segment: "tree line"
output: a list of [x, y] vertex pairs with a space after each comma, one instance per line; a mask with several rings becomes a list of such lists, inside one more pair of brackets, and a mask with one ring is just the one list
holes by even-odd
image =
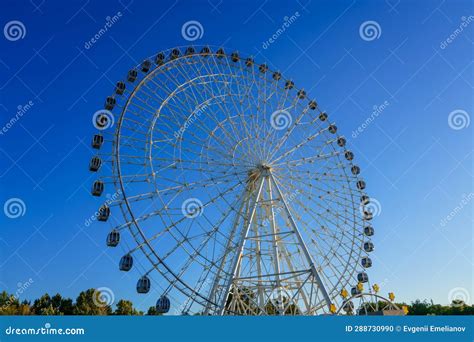
[[[45, 294], [39, 298], [32, 301], [25, 300], [21, 301], [14, 295], [4, 291], [0, 293], [0, 315], [159, 315], [154, 306], [150, 307], [146, 313], [136, 309], [130, 300], [121, 299], [115, 304], [115, 308], [101, 300], [96, 289], [89, 289], [80, 293], [74, 302], [71, 298], [65, 298], [59, 294], [52, 296]], [[408, 315], [474, 315], [474, 305], [469, 305], [459, 300], [455, 300], [449, 305], [441, 305], [426, 301], [416, 300], [410, 304], [402, 303], [396, 303], [398, 307], [406, 306], [408, 309]], [[298, 314], [296, 307], [292, 312], [286, 314]], [[269, 308], [269, 315], [274, 311]]]
[[121, 299], [117, 302], [114, 309], [107, 303], [101, 299], [99, 294], [96, 289], [89, 289], [80, 293], [74, 302], [71, 298], [65, 298], [58, 293], [52, 297], [47, 293], [34, 301], [20, 300], [15, 296], [4, 291], [0, 295], [0, 315], [145, 315], [158, 315], [154, 306], [150, 307], [146, 313], [136, 309], [130, 300]]

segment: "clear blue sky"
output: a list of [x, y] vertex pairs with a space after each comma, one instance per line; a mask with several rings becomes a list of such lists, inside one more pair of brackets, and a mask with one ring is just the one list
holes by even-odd
[[[106, 286], [112, 288], [117, 298], [129, 298], [143, 309], [155, 303], [157, 296], [139, 296], [134, 291], [139, 272], [120, 273], [117, 265], [123, 249], [110, 250], [105, 245], [106, 229], [97, 223], [85, 228], [83, 223], [97, 208], [99, 201], [89, 195], [92, 177], [86, 168], [91, 155], [90, 140], [95, 131], [90, 118], [131, 66], [163, 49], [189, 44], [181, 35], [181, 25], [190, 20], [198, 20], [204, 28], [203, 37], [193, 43], [218, 45], [255, 55], [258, 60], [268, 60], [274, 69], [282, 70], [310, 93], [337, 123], [339, 130], [346, 136], [367, 181], [369, 194], [380, 202], [382, 211], [373, 221], [376, 230], [371, 279], [381, 284], [382, 292], [394, 291], [401, 302], [419, 298], [447, 304], [450, 291], [456, 288], [465, 288], [473, 300], [473, 259], [472, 200], [465, 204], [446, 225], [441, 223], [472, 191], [472, 128], [474, 124], [459, 130], [452, 129], [448, 123], [449, 113], [462, 109], [470, 119], [473, 113], [473, 49], [474, 13], [471, 1], [307, 1], [194, 1], [103, 1], [97, 2], [67, 1], [3, 1], [0, 16], [1, 27], [13, 20], [20, 20], [26, 28], [25, 38], [11, 41], [0, 35], [0, 126], [5, 126], [16, 113], [17, 107], [31, 101], [35, 104], [0, 137], [0, 205], [11, 198], [21, 198], [27, 206], [25, 215], [15, 219], [0, 215], [0, 288], [15, 293], [18, 283], [32, 278], [34, 283], [21, 298], [34, 298], [46, 292], [74, 297], [85, 288]], [[123, 16], [88, 50], [83, 46], [106, 24], [106, 18], [120, 11]], [[365, 21], [375, 21], [380, 25], [379, 38], [368, 41], [361, 38], [359, 28]], [[266, 50], [261, 46], [297, 11], [298, 18]], [[352, 134], [372, 113], [374, 107], [385, 103], [386, 107], [355, 139]], [[450, 43], [442, 44], [451, 35], [455, 36]], [[467, 25], [460, 31], [464, 15]]]

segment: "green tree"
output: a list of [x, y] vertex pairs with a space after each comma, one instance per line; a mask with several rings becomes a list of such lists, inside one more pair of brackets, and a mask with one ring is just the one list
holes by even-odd
[[162, 315], [162, 313], [158, 313], [156, 309], [156, 306], [153, 306], [149, 307], [149, 308], [146, 314], [147, 315]]
[[133, 303], [130, 301], [122, 299], [118, 301], [115, 312], [113, 313], [116, 315], [143, 315], [143, 313], [133, 308]]
[[72, 315], [74, 307], [71, 299], [67, 298], [63, 298], [60, 294], [50, 297], [48, 293], [39, 298], [35, 300], [31, 308], [32, 313], [36, 315]]
[[74, 307], [74, 305], [72, 299], [68, 298], [63, 298], [59, 293], [57, 294], [51, 298], [52, 305], [59, 310], [62, 315], [73, 315]]
[[422, 300], [417, 300], [408, 305], [408, 315], [474, 315], [474, 305], [468, 305], [462, 301], [458, 300], [453, 300], [451, 304], [447, 306], [445, 306], [438, 304], [434, 304], [432, 301], [428, 302], [427, 300], [421, 301]]
[[54, 307], [50, 296], [46, 293], [38, 299], [35, 300], [31, 309], [32, 309], [33, 314], [38, 315], [59, 315], [60, 313], [59, 309], [55, 307]]
[[[112, 315], [144, 315], [141, 311], [134, 308], [132, 301], [124, 300], [118, 301], [114, 313], [109, 303], [102, 303], [99, 295], [95, 289], [89, 289], [80, 293], [75, 302], [68, 298], [63, 298], [59, 293], [51, 297], [46, 293], [31, 303], [25, 300], [21, 302], [16, 296], [5, 291], [0, 293], [0, 315]], [[434, 304], [433, 301], [417, 300], [408, 305], [404, 303], [395, 303], [400, 308], [406, 306], [408, 310], [408, 315], [474, 315], [474, 305], [469, 305], [460, 300], [455, 300], [449, 305]], [[259, 313], [255, 303], [256, 295], [247, 287], [232, 287], [226, 303], [226, 309], [238, 315], [251, 315]], [[283, 297], [283, 305], [285, 309], [284, 315], [301, 315], [300, 309], [294, 303], [288, 304], [289, 298]], [[278, 314], [276, 302], [268, 301], [265, 307], [265, 314], [272, 315]], [[163, 315], [156, 311], [156, 307], [152, 306], [147, 311], [146, 315]], [[195, 313], [198, 315], [203, 313]]]
[[0, 295], [0, 315], [17, 315], [19, 310], [20, 306], [19, 300], [12, 294], [8, 294], [5, 290]]
[[95, 289], [89, 289], [80, 293], [76, 300], [76, 305], [74, 306], [73, 313], [75, 315], [108, 315], [112, 314], [112, 310], [110, 306], [105, 303], [100, 302], [99, 297]]
[[18, 315], [31, 315], [31, 309], [30, 302], [29, 302], [25, 300], [18, 306], [15, 314]]
[[413, 303], [409, 306], [409, 310], [408, 315], [427, 315], [429, 312], [429, 308], [430, 304], [426, 301], [416, 300], [415, 302], [411, 302]]

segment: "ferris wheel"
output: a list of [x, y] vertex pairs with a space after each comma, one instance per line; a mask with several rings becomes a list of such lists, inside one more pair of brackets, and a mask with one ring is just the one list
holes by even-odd
[[92, 139], [92, 146], [97, 152], [90, 161], [89, 170], [98, 174], [91, 191], [94, 196], [109, 195], [97, 213], [97, 219], [111, 225], [106, 240], [107, 246], [123, 248], [123, 255], [119, 263], [120, 271], [137, 271], [137, 293], [156, 296], [158, 313], [217, 315], [313, 315], [334, 313], [345, 301], [339, 297], [342, 289], [369, 282], [366, 269], [373, 265], [368, 253], [373, 251], [370, 200], [365, 191], [366, 184], [359, 174], [361, 169], [353, 163], [354, 154], [346, 148], [346, 139], [338, 134], [336, 125], [309, 95], [281, 73], [236, 52], [228, 54], [222, 48], [186, 47], [160, 52], [129, 71], [115, 86], [114, 94], [106, 99], [105, 108], [95, 113], [92, 120], [98, 131]]

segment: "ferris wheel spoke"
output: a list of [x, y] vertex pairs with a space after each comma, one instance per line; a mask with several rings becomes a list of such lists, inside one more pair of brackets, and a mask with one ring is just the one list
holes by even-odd
[[[249, 135], [250, 130], [254, 130], [256, 133], [252, 134], [259, 142], [258, 138], [262, 135], [258, 131], [263, 128], [263, 125], [256, 124], [255, 117], [254, 115], [250, 115], [251, 122], [252, 126], [247, 126], [246, 120], [242, 120], [242, 124], [246, 130], [247, 137]], [[252, 67], [252, 79], [244, 77], [240, 78], [243, 80], [247, 80], [246, 84], [247, 86], [250, 84], [249, 90], [257, 83], [254, 70]], [[255, 104], [258, 109], [260, 105], [258, 98], [256, 99], [254, 98], [252, 93], [249, 91], [246, 96], [252, 97], [254, 106]], [[251, 105], [249, 101], [248, 107], [244, 108], [241, 107], [241, 111], [244, 112], [251, 110]], [[252, 151], [252, 146], [249, 144], [247, 144], [247, 148]], [[263, 154], [259, 154], [259, 158], [263, 160]], [[257, 78], [260, 83], [263, 77], [257, 77]], [[229, 62], [227, 60], [227, 64], [230, 68]], [[240, 110], [237, 107], [236, 110]], [[249, 83], [249, 79], [250, 81], [252, 83]], [[242, 103], [242, 99], [240, 102]], [[264, 110], [266, 109], [262, 107]], [[239, 82], [236, 83], [239, 84]], [[262, 141], [264, 143], [266, 142]]]
[[[191, 256], [188, 260], [185, 265], [179, 273], [179, 276], [182, 276], [192, 261], [194, 261], [195, 256], [200, 252], [205, 245], [206, 241], [204, 241], [198, 251]], [[212, 234], [216, 232], [219, 228], [221, 223], [217, 223], [212, 232], [207, 233], [204, 235], [207, 235], [207, 240], [209, 240], [212, 236]], [[233, 210], [229, 209], [227, 214], [222, 218], [223, 222], [226, 218], [232, 211]], [[165, 261], [167, 257], [171, 255], [173, 251], [171, 251], [161, 260]], [[165, 292], [168, 292], [170, 288], [167, 288], [169, 289]], [[173, 287], [175, 283], [176, 282], [173, 282]], [[212, 262], [209, 263], [212, 265]], [[232, 206], [229, 207], [232, 208]]]
[[331, 261], [328, 257], [328, 255], [331, 255], [337, 259], [343, 265], [347, 264], [347, 260], [342, 259], [343, 254], [341, 252], [347, 253], [349, 259], [351, 259], [351, 249], [347, 248], [352, 246], [346, 247], [346, 242], [337, 236], [337, 234], [328, 232], [328, 236], [335, 240], [339, 244], [344, 244], [344, 246], [341, 245], [337, 247], [340, 248], [340, 251], [336, 251], [333, 247], [329, 245], [325, 248], [319, 245], [324, 243], [325, 239], [320, 236], [322, 234], [319, 234], [319, 238], [315, 239], [311, 239], [311, 244], [315, 246], [317, 253], [322, 259], [326, 260], [325, 266], [332, 268], [334, 266]]
[[[321, 135], [321, 131], [311, 135], [305, 139], [301, 142], [295, 145], [282, 154], [278, 157], [272, 160], [272, 163], [275, 163], [275, 165], [278, 165], [277, 162], [282, 159], [290, 155], [295, 151], [304, 147], [314, 139]], [[278, 150], [270, 156], [273, 157], [276, 152], [278, 152]], [[330, 143], [326, 141], [326, 146]]]
[[[178, 194], [183, 192], [183, 188], [189, 190], [201, 188], [202, 186], [208, 184], [202, 181], [202, 185], [197, 183], [192, 184], [195, 186], [187, 185], [175, 186], [171, 188], [166, 189], [162, 189], [155, 191], [146, 193], [142, 193], [137, 195], [129, 195], [128, 198], [129, 202], [137, 202], [147, 200], [154, 200], [157, 194], [164, 195], [173, 195]], [[214, 186], [227, 183], [228, 182], [223, 181], [220, 183], [213, 183]], [[135, 180], [131, 182], [144, 182], [147, 180]], [[113, 203], [108, 205], [113, 207]], [[151, 175], [146, 175], [149, 176]]]
[[[229, 120], [231, 124], [232, 130], [236, 136], [240, 137], [239, 131], [236, 126], [236, 122], [230, 117], [230, 113], [232, 113], [232, 111], [228, 109], [227, 105], [224, 102], [225, 108], [221, 108], [222, 112], [228, 114]], [[240, 118], [240, 113], [244, 113], [243, 108], [242, 110], [242, 105], [239, 106], [235, 103], [234, 96], [230, 96], [233, 103], [234, 109], [239, 115]], [[223, 73], [222, 69], [220, 69], [218, 64], [215, 58], [207, 60], [209, 63], [204, 63], [204, 67], [208, 68], [212, 67], [210, 65], [210, 60], [214, 61], [214, 66]], [[249, 132], [246, 126], [246, 120], [241, 120], [242, 125], [246, 131], [244, 136], [249, 136]], [[229, 87], [230, 81], [224, 84], [223, 90], [227, 90], [231, 94], [233, 90]], [[231, 79], [239, 86], [239, 78], [242, 77], [240, 73]], [[251, 149], [248, 143], [247, 146], [247, 152], [250, 154]]]
[[[308, 207], [301, 201], [297, 198], [296, 198], [292, 201], [295, 202], [300, 206], [298, 207], [304, 208], [304, 211], [308, 213], [312, 218], [314, 220], [320, 223], [321, 225], [320, 219], [324, 219], [326, 225], [322, 224], [321, 226], [326, 226], [328, 222], [331, 226], [338, 227], [339, 225], [328, 217], [326, 217], [317, 212], [312, 209], [308, 209]], [[341, 215], [335, 215], [333, 214], [334, 217], [338, 219], [342, 216], [345, 220], [345, 222], [350, 221], [353, 223], [357, 223], [356, 222], [351, 220], [350, 217], [345, 217]], [[327, 212], [326, 209], [328, 207], [320, 206], [320, 205], [316, 203], [316, 205], [321, 207], [322, 211], [323, 212]]]
[[[264, 134], [262, 139], [265, 143], [266, 147], [265, 147], [263, 152], [265, 160], [270, 160], [270, 152], [276, 144], [278, 138], [278, 134], [279, 130], [274, 127], [275, 122], [272, 122], [274, 113], [278, 113], [278, 111], [285, 112], [289, 111], [292, 107], [286, 104], [287, 96], [289, 91], [285, 91], [285, 96], [279, 97], [273, 109], [272, 107], [273, 113], [265, 113], [264, 118], [264, 123], [265, 124], [261, 125], [262, 129], [266, 129], [268, 133]], [[275, 82], [275, 92], [277, 86]]]
[[[200, 83], [199, 85], [204, 86], [202, 87], [206, 90], [208, 90], [210, 89], [207, 83]], [[221, 102], [217, 101], [216, 103], [224, 113], [229, 112], [227, 111], [222, 109]], [[231, 140], [232, 142], [233, 137], [229, 132], [225, 131], [225, 132], [227, 135]], [[212, 91], [210, 94], [211, 98], [215, 98], [215, 96]], [[208, 118], [214, 119], [214, 115], [212, 115]], [[181, 75], [183, 75], [183, 74], [180, 70]], [[195, 96], [194, 94], [194, 90], [193, 93], [194, 97]], [[236, 133], [234, 130], [234, 134]], [[214, 122], [218, 123], [217, 121]], [[208, 95], [209, 97], [209, 94]]]
[[[327, 147], [334, 143], [334, 140], [324, 140], [324, 144], [318, 145], [313, 147], [313, 149], [319, 151], [319, 153], [315, 155], [308, 157], [303, 157], [289, 160], [281, 161], [278, 163], [275, 162], [276, 160], [273, 161], [272, 165], [277, 166], [283, 165], [290, 166], [299, 166], [304, 164], [304, 163], [317, 161], [318, 159], [322, 159], [321, 156], [328, 156], [339, 155], [342, 153], [337, 151], [325, 151], [326, 146]], [[305, 146], [300, 143], [295, 146], [289, 151], [285, 152], [285, 155], [280, 156], [277, 160], [283, 159], [291, 155], [295, 151]], [[306, 141], [309, 142], [309, 140]], [[321, 153], [325, 152], [327, 153]]]
[[[206, 238], [200, 245], [199, 249], [193, 255], [188, 258], [188, 261], [186, 261], [185, 265], [181, 270], [179, 274], [180, 276], [184, 274], [190, 263], [190, 262], [194, 261], [194, 259], [202, 250], [206, 245], [206, 244], [213, 236], [218, 230], [220, 225], [216, 224], [211, 231], [204, 234]], [[221, 223], [231, 214], [232, 210], [229, 209], [220, 223]], [[213, 262], [209, 260], [207, 260], [209, 266], [213, 266]]]
[[[332, 179], [336, 180], [341, 181], [346, 177], [344, 173], [337, 173], [334, 171], [340, 171], [340, 168], [327, 165], [319, 165], [317, 170], [314, 167], [313, 162], [309, 162], [306, 164], [302, 164], [295, 167], [291, 167], [291, 171], [288, 171], [288, 168], [281, 167], [279, 168], [274, 168], [275, 173], [282, 174], [296, 174], [295, 178], [296, 177], [303, 178], [308, 175], [313, 175], [317, 177], [324, 177], [328, 179]], [[355, 176], [347, 176], [351, 180], [355, 180], [358, 178]], [[308, 168], [300, 168], [303, 166]], [[313, 167], [310, 170], [309, 167]]]
[[[197, 127], [205, 133], [206, 133], [207, 136], [211, 136], [214, 138], [219, 142], [218, 147], [222, 149], [223, 152], [221, 153], [225, 154], [225, 150], [226, 148], [230, 148], [233, 146], [228, 142], [226, 142], [216, 136], [215, 133], [213, 136], [213, 133], [211, 129], [205, 126], [203, 125], [205, 124], [196, 124], [196, 128]], [[190, 132], [190, 136], [191, 136], [194, 138], [199, 140], [195, 134], [191, 133]]]
[[[164, 188], [160, 189], [154, 192], [160, 195], [169, 195], [183, 192], [183, 190], [195, 190], [205, 188], [210, 188], [218, 185], [225, 184], [231, 182], [225, 179], [233, 177], [239, 173], [235, 173], [231, 174], [227, 174], [219, 177], [211, 177], [214, 182], [213, 184], [209, 184], [209, 180], [207, 179], [200, 181], [192, 182], [184, 184], [178, 182], [179, 185], [173, 186], [168, 188]], [[159, 178], [165, 181], [169, 181], [169, 179], [165, 178]]]
[[[133, 115], [136, 120], [134, 121], [139, 125], [143, 125], [151, 120], [148, 116], [141, 115], [148, 113], [152, 117], [155, 115], [153, 108], [146, 103], [146, 100], [144, 100], [139, 96], [135, 96], [134, 94], [129, 94], [135, 98], [139, 103], [133, 102], [133, 107], [126, 105], [128, 104], [123, 104], [119, 103], [115, 106], [122, 111], [126, 108], [128, 113]], [[144, 122], [137, 121], [142, 119]], [[130, 119], [127, 115], [126, 119]]]
[[[322, 199], [332, 201], [336, 204], [341, 204], [341, 200], [343, 202], [355, 203], [354, 199], [357, 194], [352, 192], [349, 188], [350, 183], [337, 177], [337, 178], [318, 176], [313, 179], [309, 177], [293, 176], [290, 174], [282, 174], [277, 176], [280, 179], [284, 179], [286, 184], [293, 189], [295, 193], [303, 192], [308, 197], [306, 198], [316, 200], [316, 194], [318, 199]], [[296, 186], [298, 183], [307, 187], [307, 190], [302, 190], [302, 186]], [[326, 184], [319, 186], [323, 180]], [[359, 191], [359, 195], [363, 195], [363, 193]], [[356, 179], [353, 179], [354, 184]]]
[[[317, 255], [319, 255], [326, 259], [328, 258], [326, 257], [328, 253], [326, 250], [322, 250], [319, 246], [319, 245], [315, 239], [311, 239], [311, 241], [319, 251], [318, 251]], [[333, 234], [329, 236], [331, 237], [331, 238], [339, 243], [341, 248], [347, 252], [347, 253], [351, 253], [352, 250], [348, 250], [344, 247], [347, 245], [334, 234]], [[334, 252], [333, 251], [334, 256], [338, 258], [342, 265], [343, 263], [344, 265], [344, 260], [341, 259], [340, 255]], [[325, 242], [328, 240], [326, 239], [318, 239], [318, 241]], [[319, 221], [317, 218], [313, 217], [315, 221]], [[330, 261], [326, 264], [331, 265]], [[313, 230], [313, 231], [316, 235], [316, 231]], [[331, 248], [329, 245], [329, 250], [331, 250]]]
[[209, 180], [203, 180], [198, 182], [188, 183], [184, 183], [173, 181], [173, 182], [169, 179], [164, 177], [160, 177], [160, 181], [166, 181], [171, 183], [179, 184], [169, 189], [164, 189], [156, 191], [155, 190], [155, 194], [159, 196], [167, 196], [179, 194], [183, 193], [185, 191], [194, 191], [206, 189], [211, 189], [220, 185], [235, 184], [235, 180], [231, 177], [234, 175], [228, 175], [221, 177], [215, 177], [214, 180], [215, 180], [213, 184], [209, 184]]
[[[353, 154], [344, 148], [346, 140], [334, 134], [337, 129], [314, 101], [309, 101], [304, 90], [294, 88], [294, 82], [269, 68], [237, 53], [227, 54], [221, 49], [212, 51], [206, 47], [200, 52], [191, 47], [184, 50], [178, 48], [159, 53], [128, 72], [125, 80], [117, 83], [114, 94], [106, 99], [105, 108], [113, 113], [114, 127], [98, 132], [91, 143], [95, 153], [88, 168], [98, 174], [92, 189], [93, 195], [100, 196], [106, 187], [108, 195], [99, 211], [101, 221], [106, 221], [112, 209], [111, 233], [106, 241], [116, 247], [120, 231], [127, 254], [121, 259], [134, 257], [142, 274], [140, 291], [148, 292], [151, 278], [161, 294], [156, 308], [165, 314], [173, 306], [176, 313], [193, 314], [311, 315], [331, 312], [332, 304], [340, 305], [339, 291], [346, 286], [355, 286], [364, 267], [372, 265], [367, 253], [373, 229], [368, 224], [363, 207], [369, 199], [364, 191], [365, 183], [359, 176], [360, 168], [352, 163]], [[278, 113], [287, 116], [288, 122], [275, 122]], [[147, 259], [151, 266], [143, 268], [141, 258]], [[112, 195], [108, 187], [116, 187]]]
[[[158, 157], [154, 157], [151, 159], [158, 161], [168, 162], [172, 162], [174, 164], [191, 164], [195, 165], [196, 164], [200, 165], [204, 163], [203, 162], [187, 159], [178, 159], [170, 158]], [[207, 162], [205, 163], [210, 164], [212, 165], [210, 166], [217, 166], [234, 167], [235, 165], [236, 164], [219, 161], [215, 160], [217, 161]]]
[[[302, 118], [308, 113], [308, 108], [305, 108], [297, 117], [295, 121], [285, 133], [278, 143], [276, 143], [274, 148], [269, 153], [267, 159], [272, 160], [274, 156], [287, 141], [292, 132], [297, 129], [301, 123]], [[309, 141], [319, 134], [319, 132], [313, 137], [309, 137], [308, 140]], [[289, 108], [295, 108], [295, 104], [291, 104], [293, 105]], [[292, 152], [291, 149], [288, 153]], [[276, 161], [279, 159], [275, 160]]]
[[[136, 109], [127, 108], [128, 113], [133, 115], [133, 117], [129, 116], [123, 118], [124, 121], [129, 122], [139, 127], [147, 127], [147, 125], [151, 122], [153, 117], [155, 114], [154, 112], [145, 110], [146, 109], [138, 105]], [[118, 103], [117, 108], [123, 111], [126, 108]], [[150, 114], [150, 116], [145, 116], [141, 114], [146, 113]], [[141, 111], [140, 114], [137, 110], [137, 109]]]
[[[343, 181], [332, 180], [332, 183], [326, 178], [326, 188], [322, 188], [317, 185], [321, 179], [315, 179], [315, 182], [304, 181], [299, 177], [292, 177], [286, 174], [284, 180], [298, 182], [303, 185], [306, 185], [311, 191], [316, 189], [318, 196], [318, 200], [325, 200], [327, 205], [329, 205], [328, 201], [332, 201], [332, 204], [336, 205], [340, 205], [341, 201], [346, 202], [353, 203], [353, 195], [345, 186], [345, 182]], [[296, 192], [306, 194], [307, 199], [312, 200], [316, 199], [311, 194], [307, 194], [302, 190], [291, 185], [287, 185]]]
[[[243, 88], [248, 84], [248, 78], [244, 76], [244, 73], [242, 73], [242, 66], [240, 66], [239, 71], [237, 75], [235, 84], [237, 88], [237, 97], [240, 105], [237, 105], [233, 97], [231, 97], [235, 110], [239, 113], [246, 113], [250, 106], [244, 107], [243, 104], [244, 100], [241, 96]], [[245, 130], [244, 135], [248, 137], [251, 135], [249, 128], [247, 124], [246, 120], [243, 119], [242, 114], [239, 115], [242, 119], [240, 123]], [[247, 143], [247, 149], [250, 155], [251, 149], [251, 145]], [[229, 60], [226, 58], [227, 65], [230, 70], [233, 67], [229, 64]], [[240, 83], [239, 80], [245, 81], [245, 85]], [[253, 136], [257, 137], [257, 133]], [[245, 95], [248, 96], [249, 92]]]
[[[147, 241], [149, 242], [154, 240], [166, 233], [171, 232], [172, 229], [175, 228], [184, 221], [189, 220], [189, 218], [183, 215], [182, 216], [181, 209], [176, 209], [172, 208], [167, 205], [168, 212], [171, 211], [175, 211], [180, 212], [182, 217], [175, 221], [173, 220], [171, 225], [165, 226], [162, 231], [158, 233], [151, 236]], [[210, 204], [214, 202], [219, 198], [223, 198], [227, 194], [239, 187], [241, 183], [236, 183], [238, 184], [232, 186], [221, 192], [219, 194], [205, 202], [202, 207], [204, 208]], [[136, 221], [143, 221], [152, 217], [160, 214], [160, 211], [154, 212], [136, 218]], [[179, 231], [179, 229], [176, 230]]]
[[[234, 211], [234, 205], [236, 204], [227, 203], [229, 204], [228, 208], [223, 214], [221, 219], [216, 223], [215, 223], [210, 231], [205, 231], [201, 234], [199, 235], [206, 236], [207, 236], [207, 240], [210, 240], [211, 238], [215, 238], [215, 234], [216, 234], [220, 232], [224, 237], [226, 235], [224, 233], [219, 231], [219, 229], [221, 226], [230, 216]], [[164, 257], [164, 260], [173, 253], [171, 252]], [[210, 261], [210, 266], [211, 266], [215, 263], [211, 261]], [[186, 237], [187, 241], [193, 239], [191, 238]]]
[[[333, 152], [329, 153], [312, 157], [310, 157], [306, 160], [302, 159], [300, 163], [291, 164], [287, 163], [288, 166], [300, 166], [309, 161], [328, 161], [328, 159], [334, 158], [339, 156], [342, 154], [339, 152]], [[278, 170], [280, 167], [286, 163], [279, 163], [281, 164], [276, 164]], [[342, 167], [342, 164], [338, 164], [338, 166]]]
[[[200, 128], [201, 129], [206, 133], [209, 134], [210, 129], [207, 128], [202, 125], [198, 122], [194, 122], [195, 126]], [[179, 118], [176, 114], [177, 120], [176, 118], [176, 122], [179, 122]], [[170, 109], [170, 110], [174, 115], [175, 113], [176, 112]], [[181, 114], [181, 118], [186, 118], [186, 116], [182, 115]], [[193, 113], [193, 111], [190, 107], [190, 113]], [[177, 110], [178, 109], [181, 107], [177, 106]]]
[[[203, 241], [197, 250], [191, 255], [188, 258], [184, 263], [184, 266], [180, 269], [177, 276], [181, 278], [195, 260], [196, 262], [196, 258], [200, 253], [205, 246], [208, 240], [209, 240], [211, 236], [210, 234], [205, 234], [207, 235], [207, 239]], [[176, 283], [178, 278], [176, 280], [170, 283], [168, 287], [165, 291], [167, 294]]]
[[265, 102], [271, 102], [271, 99], [274, 98], [276, 99], [276, 105], [272, 109], [273, 112], [270, 115], [270, 119], [268, 113], [265, 113], [264, 118], [264, 123], [261, 127], [262, 131], [262, 139], [263, 143], [262, 154], [264, 158], [268, 159], [269, 153], [270, 150], [275, 143], [276, 131], [273, 127], [271, 123], [273, 113], [284, 108], [284, 104], [285, 98], [278, 98], [278, 86], [277, 82], [273, 82], [273, 85], [271, 90], [271, 94], [266, 98]]
[[[205, 142], [203, 141], [196, 141], [198, 142], [189, 141], [189, 145], [190, 144], [197, 147], [195, 148], [203, 148], [216, 154], [218, 158], [219, 156], [220, 160], [224, 160], [228, 159], [228, 156], [224, 150], [221, 150], [222, 146], [219, 148], [215, 148], [207, 146], [204, 147]], [[199, 151], [188, 148], [181, 148], [181, 152], [185, 152], [189, 155], [187, 159], [192, 155], [200, 155]], [[245, 161], [245, 160], [238, 157], [236, 158], [232, 158], [236, 161], [246, 162]], [[182, 157], [179, 158], [179, 160], [187, 160]], [[209, 160], [213, 161], [215, 160], [209, 157]], [[171, 157], [173, 156], [168, 153], [166, 154]]]

